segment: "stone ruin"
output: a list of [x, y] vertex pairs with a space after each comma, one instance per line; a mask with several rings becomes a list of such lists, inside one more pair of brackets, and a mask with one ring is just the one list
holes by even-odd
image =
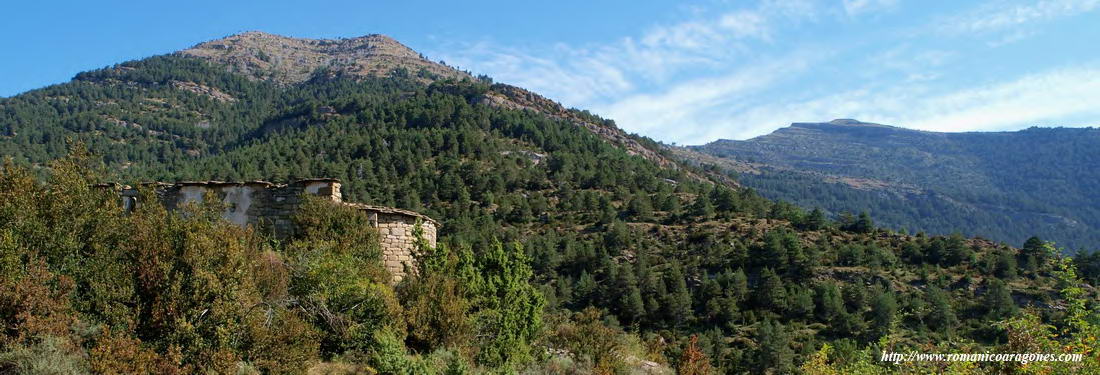
[[[342, 198], [340, 181], [335, 179], [304, 179], [287, 184], [277, 184], [265, 181], [227, 182], [216, 181], [164, 183], [146, 183], [145, 187], [151, 188], [163, 205], [170, 210], [175, 210], [189, 203], [201, 202], [208, 192], [219, 197], [226, 207], [222, 216], [227, 220], [241, 226], [250, 226], [271, 233], [277, 238], [285, 238], [293, 234], [295, 230], [292, 218], [301, 202], [302, 195], [315, 195], [334, 202], [356, 208], [368, 216], [369, 223], [378, 230], [384, 265], [393, 276], [396, 283], [406, 275], [406, 271], [416, 268], [413, 253], [415, 249], [414, 229], [419, 222], [423, 237], [431, 247], [436, 245], [438, 222], [429, 217], [409, 210], [344, 202]], [[130, 186], [102, 185], [116, 188], [121, 196], [123, 208], [131, 210], [138, 204], [139, 190]]]

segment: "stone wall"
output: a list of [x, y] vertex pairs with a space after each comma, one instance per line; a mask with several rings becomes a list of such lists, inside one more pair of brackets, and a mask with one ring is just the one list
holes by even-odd
[[[207, 181], [203, 182], [154, 183], [146, 184], [146, 188], [152, 188], [157, 197], [166, 208], [174, 210], [193, 202], [201, 202], [210, 192], [227, 206], [222, 216], [227, 220], [242, 226], [250, 226], [279, 238], [291, 237], [295, 230], [292, 219], [305, 194], [317, 196], [358, 209], [368, 216], [372, 226], [378, 229], [383, 261], [386, 268], [394, 277], [394, 282], [399, 281], [410, 271], [416, 269], [413, 254], [415, 247], [414, 229], [419, 222], [423, 237], [430, 246], [435, 247], [438, 223], [430, 217], [411, 211], [394, 208], [343, 202], [340, 181], [333, 179], [305, 179], [286, 184], [276, 184], [264, 181], [234, 182]], [[120, 192], [123, 208], [130, 210], [140, 203], [138, 189], [127, 186], [116, 187]]]
[[405, 276], [407, 270], [411, 270], [416, 266], [412, 251], [415, 247], [416, 238], [414, 233], [417, 221], [421, 223], [422, 235], [431, 247], [436, 246], [437, 230], [438, 224], [432, 219], [414, 212], [392, 208], [350, 203], [348, 204], [369, 214], [370, 221], [378, 230], [385, 267], [398, 281]]

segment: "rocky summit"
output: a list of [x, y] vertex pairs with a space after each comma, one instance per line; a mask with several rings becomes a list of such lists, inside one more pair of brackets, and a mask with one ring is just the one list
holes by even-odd
[[177, 53], [184, 56], [203, 58], [227, 66], [231, 71], [256, 79], [272, 80], [284, 84], [299, 83], [310, 79], [321, 73], [329, 76], [344, 75], [353, 77], [388, 76], [398, 71], [425, 80], [444, 78], [463, 78], [469, 75], [442, 64], [430, 61], [420, 54], [390, 37], [378, 34], [342, 39], [315, 39], [295, 38], [254, 31], [202, 43]]

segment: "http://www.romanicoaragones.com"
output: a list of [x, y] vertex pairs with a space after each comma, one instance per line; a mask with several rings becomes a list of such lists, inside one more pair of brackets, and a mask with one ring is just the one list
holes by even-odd
[[1069, 353], [1065, 354], [1043, 353], [931, 353], [909, 352], [903, 353], [883, 351], [879, 361], [896, 363], [907, 362], [1016, 362], [1024, 364], [1035, 362], [1079, 362], [1083, 360], [1083, 354]]

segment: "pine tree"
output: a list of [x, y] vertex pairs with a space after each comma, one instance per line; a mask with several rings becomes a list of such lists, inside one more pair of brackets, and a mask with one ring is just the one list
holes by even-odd
[[1046, 262], [1047, 254], [1043, 241], [1040, 238], [1032, 236], [1026, 240], [1019, 254], [1021, 258], [1018, 263], [1020, 264], [1025, 271], [1032, 272], [1037, 270]]
[[586, 271], [582, 270], [573, 288], [573, 301], [575, 305], [581, 307], [590, 306], [595, 298], [598, 286], [593, 276]]
[[789, 256], [784, 237], [791, 235], [782, 230], [774, 230], [766, 233], [762, 246], [757, 247], [754, 258], [757, 263], [762, 266], [771, 268], [774, 270], [785, 270], [789, 262]]
[[668, 319], [676, 326], [680, 326], [693, 319], [692, 304], [691, 294], [687, 287], [685, 279], [682, 272], [682, 266], [675, 264], [670, 265], [670, 270], [666, 275], [665, 282], [668, 286], [668, 293], [663, 301]]
[[826, 221], [824, 214], [820, 208], [815, 208], [801, 221], [801, 228], [805, 230], [818, 230], [824, 228]]
[[631, 218], [632, 220], [645, 222], [646, 221], [653, 221], [653, 209], [649, 196], [643, 193], [638, 193], [627, 203], [627, 217]]
[[619, 300], [618, 305], [620, 315], [627, 322], [631, 324], [637, 323], [646, 313], [644, 302], [632, 267], [626, 266], [618, 269], [616, 287]]
[[757, 351], [757, 364], [756, 373], [765, 373], [786, 374], [793, 372], [793, 364], [794, 352], [789, 345], [790, 341], [789, 335], [785, 327], [780, 323], [768, 319], [759, 324], [756, 340], [759, 348]]
[[769, 268], [764, 268], [761, 272], [761, 279], [760, 286], [757, 293], [757, 301], [758, 305], [780, 314], [784, 313], [787, 308], [787, 294], [782, 279], [773, 271]]
[[846, 313], [843, 300], [839, 289], [836, 284], [830, 283], [825, 283], [817, 286], [815, 295], [817, 299], [817, 315], [822, 321], [831, 322], [835, 320], [844, 313]]
[[715, 212], [714, 208], [708, 198], [704, 196], [697, 196], [690, 208], [690, 215], [701, 220], [707, 220], [714, 216]]
[[960, 233], [955, 233], [947, 237], [946, 242], [946, 256], [943, 265], [948, 266], [952, 266], [962, 264], [965, 262], [971, 261], [974, 256], [974, 252], [970, 247], [965, 244], [966, 240]]
[[871, 325], [870, 327], [872, 335], [877, 338], [886, 335], [892, 327], [894, 318], [895, 318], [898, 306], [893, 293], [888, 290], [884, 290], [877, 293], [872, 301], [871, 308]]
[[1007, 280], [1014, 279], [1017, 275], [1017, 262], [1015, 256], [1009, 251], [1005, 250], [997, 251], [994, 266], [994, 275], [999, 278]]
[[859, 214], [858, 219], [854, 223], [851, 229], [851, 231], [858, 233], [869, 233], [874, 230], [874, 224], [869, 214], [865, 211]]
[[788, 315], [794, 319], [802, 319], [812, 316], [815, 306], [811, 289], [801, 287], [797, 285], [792, 285], [787, 291], [788, 299], [787, 304]]
[[674, 194], [665, 192], [661, 194], [660, 205], [660, 209], [674, 215], [679, 214], [682, 209], [682, 205], [679, 198]]
[[696, 295], [694, 301], [702, 306], [697, 306], [695, 310], [702, 311], [706, 319], [712, 322], [716, 322], [720, 319], [724, 306], [723, 295], [719, 281], [715, 278], [704, 275], [704, 280], [701, 287], [697, 289]]
[[738, 201], [737, 196], [733, 190], [719, 186], [711, 191], [710, 198], [718, 212], [727, 213], [734, 212], [737, 208]]
[[926, 298], [928, 302], [930, 310], [926, 319], [930, 327], [949, 336], [953, 334], [958, 321], [954, 308], [951, 303], [947, 292], [935, 287], [930, 287], [926, 293]]
[[743, 270], [739, 268], [728, 276], [728, 280], [725, 286], [727, 293], [738, 302], [746, 301], [749, 293], [748, 284], [748, 280]]
[[983, 305], [986, 309], [987, 315], [990, 319], [996, 320], [1000, 320], [1015, 314], [1017, 307], [1007, 286], [1003, 281], [996, 279], [987, 279], [986, 291], [983, 300]]

